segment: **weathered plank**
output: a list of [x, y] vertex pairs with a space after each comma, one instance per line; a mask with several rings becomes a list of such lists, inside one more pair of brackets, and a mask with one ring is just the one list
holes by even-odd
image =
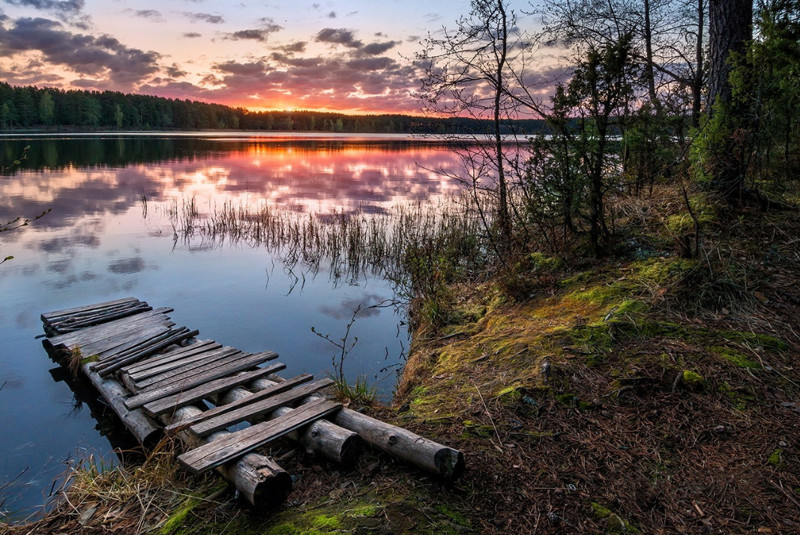
[[246, 372], [242, 374], [209, 381], [190, 389], [147, 403], [143, 407], [146, 412], [152, 416], [157, 416], [164, 413], [172, 411], [176, 408], [190, 404], [208, 397], [219, 392], [233, 388], [284, 369], [285, 365], [281, 363], [276, 363], [271, 365]]
[[200, 422], [226, 413], [239, 408], [245, 405], [259, 401], [279, 393], [284, 392], [298, 385], [310, 381], [314, 377], [310, 374], [303, 374], [290, 379], [282, 383], [275, 384], [265, 389], [241, 399], [215, 407], [200, 414], [190, 419], [185, 419], [177, 423], [168, 425], [164, 430], [168, 433], [175, 433]]
[[173, 325], [158, 325], [141, 330], [132, 330], [128, 333], [117, 337], [112, 337], [87, 344], [80, 347], [82, 354], [86, 356], [97, 355], [101, 360], [114, 352], [119, 352], [134, 346], [141, 342], [143, 338], [149, 338], [170, 330]]
[[237, 349], [229, 347], [223, 347], [210, 357], [209, 361], [200, 366], [187, 365], [137, 382], [137, 388], [144, 389], [152, 389], [175, 382], [189, 379], [193, 376], [221, 367], [248, 357], [252, 354], [243, 352]]
[[212, 340], [198, 340], [196, 342], [184, 347], [174, 349], [167, 352], [152, 356], [145, 360], [126, 366], [121, 369], [122, 372], [133, 373], [151, 368], [160, 365], [200, 352], [209, 351], [223, 346]]
[[169, 384], [145, 390], [127, 399], [125, 403], [130, 410], [156, 400], [200, 385], [206, 382], [252, 368], [274, 357], [275, 353], [271, 352], [265, 352], [252, 355], [246, 358], [234, 362], [228, 365], [183, 379], [177, 379]]
[[[298, 442], [304, 450], [346, 466], [353, 466], [361, 454], [362, 448], [362, 441], [358, 434], [350, 430], [345, 429], [325, 419], [320, 419], [301, 429], [288, 433], [287, 437]], [[228, 404], [253, 395], [249, 390], [256, 392], [262, 389], [271, 387], [284, 381], [281, 377], [274, 375], [267, 379], [259, 379], [248, 385], [247, 389], [240, 387], [235, 388], [227, 392], [221, 400], [212, 400], [217, 404]], [[284, 415], [296, 409], [286, 406], [282, 406], [267, 414], [265, 419], [273, 419]], [[263, 421], [260, 416], [247, 420], [252, 424]]]
[[342, 404], [326, 400], [319, 400], [308, 404], [282, 417], [246, 428], [194, 449], [179, 456], [178, 460], [194, 473], [200, 473], [204, 472], [251, 451], [275, 439], [340, 409]]
[[[194, 376], [206, 373], [221, 368], [229, 366], [244, 359], [249, 358], [252, 354], [243, 352], [233, 348], [229, 348], [231, 352], [223, 357], [206, 363], [201, 366], [194, 366], [190, 365], [185, 369], [178, 369], [144, 380], [137, 384], [138, 387], [147, 390], [158, 388], [177, 382], [191, 380]], [[268, 352], [267, 360], [274, 360], [278, 355], [273, 352]]]
[[49, 338], [48, 341], [54, 348], [63, 345], [71, 348], [77, 345], [82, 345], [102, 339], [108, 338], [151, 323], [156, 324], [169, 321], [169, 317], [165, 315], [174, 309], [168, 308], [159, 308], [132, 316], [116, 320], [95, 326], [86, 328], [72, 333], [68, 333]]
[[272, 411], [280, 407], [300, 400], [321, 389], [331, 385], [333, 381], [326, 378], [277, 394], [273, 396], [248, 403], [255, 395], [243, 400], [244, 404], [234, 409], [192, 425], [189, 429], [199, 436], [204, 436], [219, 430], [225, 429], [231, 426], [249, 419]]
[[236, 354], [245, 355], [240, 350], [226, 346], [191, 355], [179, 360], [172, 361], [162, 365], [129, 374], [132, 380], [135, 381], [140, 388], [144, 388], [151, 384], [159, 382], [172, 376], [194, 370], [209, 369], [205, 366], [211, 363], [231, 356]]
[[109, 308], [126, 302], [139, 302], [138, 298], [128, 297], [90, 305], [89, 305], [58, 310], [42, 314], [41, 319], [43, 322], [50, 321], [56, 318], [82, 313], [82, 312], [98, 310], [105, 308]]
[[200, 333], [198, 330], [190, 331], [186, 328], [182, 327], [167, 337], [160, 339], [153, 340], [142, 346], [138, 346], [130, 350], [96, 366], [101, 376], [105, 376], [116, 371], [127, 364], [138, 361], [146, 357], [156, 353], [169, 346], [193, 337]]
[[153, 308], [145, 303], [144, 304], [112, 310], [104, 313], [81, 317], [73, 317], [56, 324], [59, 332], [70, 332], [87, 327], [96, 325], [148, 311]]

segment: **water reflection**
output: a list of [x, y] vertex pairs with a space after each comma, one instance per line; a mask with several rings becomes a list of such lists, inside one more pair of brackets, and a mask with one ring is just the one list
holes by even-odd
[[103, 413], [102, 405], [89, 404], [91, 411], [82, 410], [67, 384], [51, 380], [51, 363], [34, 337], [42, 333], [39, 315], [45, 311], [133, 295], [156, 306], [174, 306], [173, 319], [219, 341], [253, 352], [269, 349], [278, 351], [291, 374], [312, 373], [322, 377], [331, 365], [332, 346], [311, 333], [311, 327], [336, 339], [359, 304], [363, 307], [349, 335], [360, 338], [344, 367], [349, 379], [361, 374], [378, 383], [383, 399], [390, 398], [395, 378], [381, 370], [396, 368], [409, 337], [399, 326], [402, 320], [392, 308], [376, 306], [393, 297], [391, 285], [370, 275], [333, 287], [323, 265], [316, 277], [287, 272], [275, 252], [238, 243], [178, 239], [173, 226], [176, 208], [191, 201], [200, 214], [210, 213], [223, 204], [284, 207], [299, 212], [385, 212], [398, 203], [435, 199], [450, 195], [458, 186], [425, 169], [453, 169], [458, 160], [442, 145], [392, 140], [285, 140], [117, 137], [69, 139], [0, 139], [0, 158], [15, 158], [23, 146], [31, 145], [28, 162], [0, 181], [0, 222], [53, 210], [29, 227], [0, 234], [0, 257], [12, 255], [16, 258], [0, 266], [0, 386], [0, 419], [4, 428], [0, 441], [0, 488], [21, 473], [25, 474], [4, 490], [7, 510], [24, 509], [40, 504], [54, 477], [64, 469], [62, 460], [90, 451], [108, 457], [112, 444], [96, 432], [106, 424], [92, 417]]

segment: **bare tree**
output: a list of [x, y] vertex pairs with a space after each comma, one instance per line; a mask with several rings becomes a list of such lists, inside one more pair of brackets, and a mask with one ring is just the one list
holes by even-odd
[[530, 44], [527, 37], [517, 26], [517, 15], [508, 6], [506, 0], [472, 0], [470, 13], [458, 19], [453, 29], [443, 28], [438, 35], [430, 35], [423, 43], [423, 50], [416, 55], [417, 64], [423, 69], [424, 73], [420, 95], [427, 113], [456, 117], [465, 117], [487, 122], [492, 126], [484, 133], [472, 132], [474, 144], [464, 151], [463, 158], [466, 165], [466, 176], [460, 177], [469, 182], [480, 210], [481, 195], [488, 194], [493, 198], [493, 212], [489, 217], [482, 212], [494, 246], [499, 254], [508, 249], [513, 237], [511, 194], [513, 179], [510, 175], [515, 159], [514, 150], [509, 151], [506, 136], [514, 133], [513, 120], [519, 117], [520, 111], [535, 108], [535, 103], [523, 82]]

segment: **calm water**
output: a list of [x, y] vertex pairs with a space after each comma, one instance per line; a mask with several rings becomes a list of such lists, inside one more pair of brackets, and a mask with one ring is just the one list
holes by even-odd
[[[385, 136], [344, 137], [225, 135], [207, 134], [151, 136], [136, 135], [0, 137], [0, 165], [6, 165], [31, 144], [29, 159], [13, 174], [0, 178], [0, 221], [52, 211], [26, 228], [0, 234], [0, 258], [16, 257], [0, 266], [0, 466], [0, 511], [26, 513], [45, 502], [55, 478], [66, 469], [66, 462], [93, 454], [107, 464], [117, 462], [112, 447], [125, 445], [125, 437], [108, 425], [109, 413], [90, 392], [77, 397], [35, 337], [43, 333], [39, 315], [47, 311], [128, 296], [176, 309], [171, 315], [178, 324], [201, 330], [201, 338], [212, 338], [248, 351], [276, 350], [287, 367], [285, 374], [311, 373], [320, 376], [331, 370], [333, 346], [311, 333], [311, 327], [339, 338], [357, 305], [373, 305], [393, 296], [389, 283], [366, 275], [355, 284], [336, 283], [324, 269], [299, 284], [273, 253], [244, 245], [175, 239], [169, 209], [193, 197], [202, 215], [229, 201], [250, 206], [266, 203], [299, 212], [384, 211], [397, 203], [435, 199], [452, 194], [458, 188], [430, 169], [451, 168], [457, 163], [448, 148], [429, 142]], [[349, 378], [364, 375], [379, 387], [381, 398], [390, 399], [408, 337], [398, 313], [393, 308], [371, 308], [360, 313], [350, 335], [360, 338], [344, 365]]]

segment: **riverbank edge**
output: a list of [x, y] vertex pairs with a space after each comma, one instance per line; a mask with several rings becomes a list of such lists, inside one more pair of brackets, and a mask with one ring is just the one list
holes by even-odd
[[800, 353], [797, 245], [800, 225], [794, 213], [752, 213], [732, 219], [709, 218], [704, 229], [706, 245], [718, 258], [685, 259], [676, 254], [671, 233], [640, 234], [617, 253], [599, 261], [564, 258], [524, 265], [527, 296], [510, 298], [508, 278], [450, 287], [448, 320], [434, 329], [423, 323], [415, 333], [412, 349], [392, 407], [367, 407], [363, 410], [465, 451], [467, 473], [451, 486], [375, 452], [368, 452], [353, 470], [340, 470], [319, 460], [301, 464], [296, 456], [280, 460], [295, 478], [295, 491], [278, 511], [258, 512], [240, 508], [231, 490], [214, 478], [191, 479], [174, 464], [168, 444], [140, 465], [103, 473], [77, 470], [68, 496], [45, 520], [10, 530], [14, 533], [213, 533], [461, 533], [478, 532], [695, 533], [711, 531], [778, 533], [800, 527], [800, 466], [796, 441], [800, 427], [798, 357]]

